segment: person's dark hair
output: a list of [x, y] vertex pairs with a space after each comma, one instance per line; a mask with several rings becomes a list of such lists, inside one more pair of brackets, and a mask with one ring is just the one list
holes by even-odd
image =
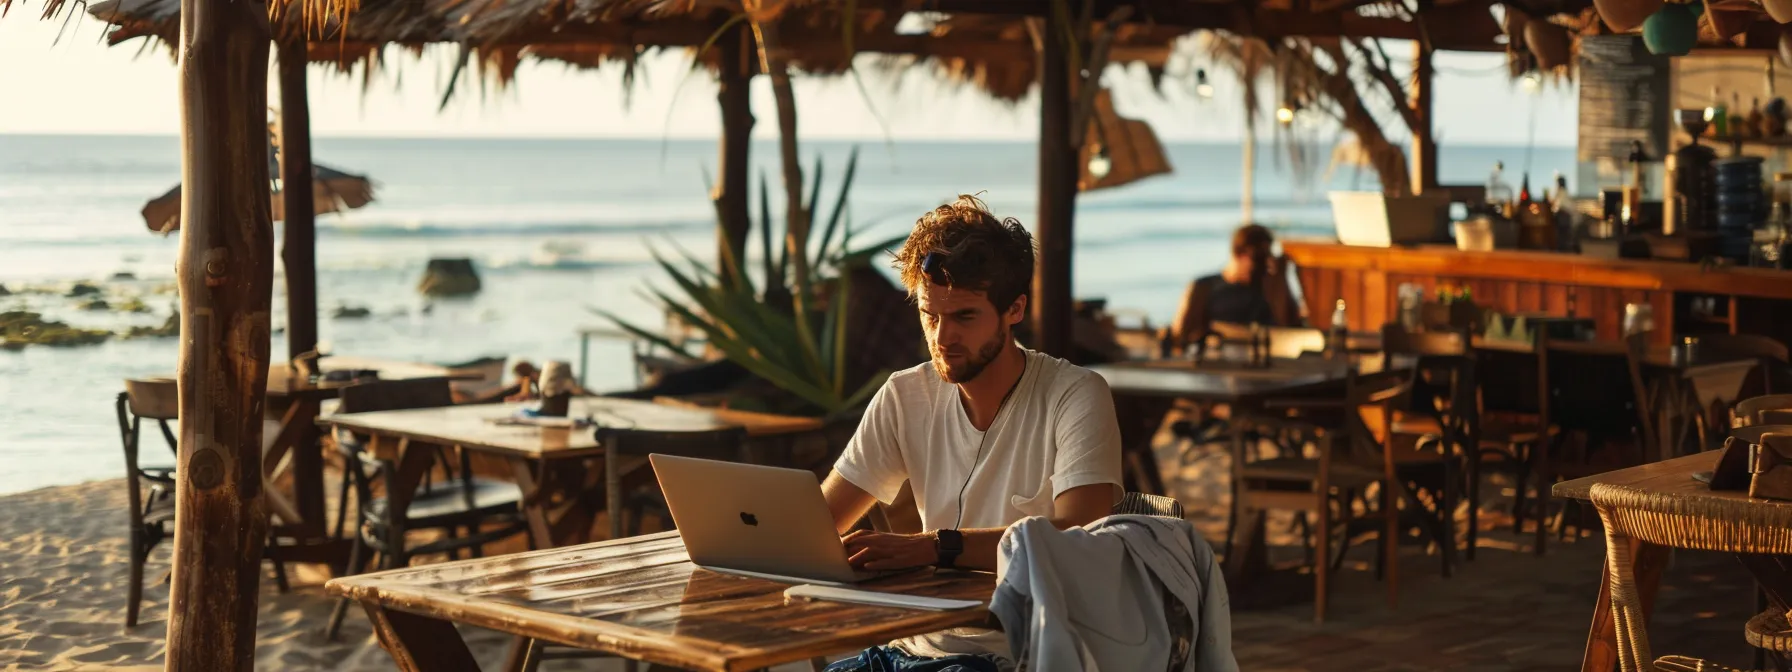
[[1256, 224], [1247, 224], [1236, 229], [1231, 239], [1231, 249], [1233, 256], [1239, 256], [1245, 254], [1247, 250], [1254, 250], [1261, 255], [1267, 255], [1271, 253], [1274, 240], [1273, 234], [1266, 227]]
[[912, 299], [923, 284], [930, 282], [929, 269], [924, 269], [925, 261], [930, 254], [934, 255], [933, 273], [943, 278], [948, 286], [985, 292], [997, 311], [1007, 310], [1019, 297], [1030, 295], [1036, 255], [1032, 236], [1019, 221], [1011, 217], [998, 220], [978, 198], [962, 194], [955, 201], [938, 207], [921, 216], [893, 263]]

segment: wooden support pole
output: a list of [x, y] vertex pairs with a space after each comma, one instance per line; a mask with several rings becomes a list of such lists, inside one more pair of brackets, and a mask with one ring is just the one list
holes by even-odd
[[1070, 27], [1054, 12], [1049, 12], [1043, 23], [1040, 81], [1041, 118], [1039, 144], [1038, 220], [1035, 226], [1038, 261], [1034, 279], [1033, 307], [1035, 347], [1044, 353], [1059, 357], [1070, 357], [1072, 341], [1072, 248], [1079, 151], [1072, 146], [1070, 74], [1068, 66], [1066, 37]]
[[315, 206], [313, 194], [313, 169], [306, 72], [306, 47], [301, 41], [280, 42], [277, 50], [280, 86], [280, 177], [284, 194], [283, 203], [284, 240], [282, 252], [287, 288], [288, 329], [287, 334], [289, 357], [295, 357], [316, 347], [318, 336], [315, 247]]
[[749, 57], [751, 45], [747, 27], [740, 27], [727, 32], [717, 42], [719, 65], [717, 98], [722, 116], [722, 135], [720, 144], [719, 175], [712, 198], [718, 213], [718, 260], [729, 258], [720, 253], [726, 249], [736, 262], [743, 264], [750, 230], [749, 185], [751, 134], [755, 119], [752, 113], [750, 91], [753, 59]]
[[1434, 81], [1433, 50], [1426, 48], [1424, 41], [1414, 41], [1414, 68], [1410, 103], [1420, 124], [1413, 131], [1413, 141], [1411, 161], [1411, 189], [1414, 194], [1421, 194], [1438, 186], [1437, 159], [1437, 148], [1433, 131], [1433, 95]]
[[255, 0], [182, 0], [179, 57], [183, 177], [181, 249], [177, 270], [181, 301], [181, 335], [178, 367], [180, 428], [174, 557], [166, 645], [166, 670], [210, 672], [253, 669], [261, 560], [267, 523], [259, 464], [268, 362], [273, 253], [265, 114], [269, 36], [266, 4]]
[[[286, 281], [287, 341], [290, 359], [315, 348], [318, 341], [315, 210], [306, 72], [307, 60], [304, 42], [283, 40], [276, 49], [280, 87], [280, 178], [284, 197], [282, 218], [284, 223], [282, 255]], [[283, 522], [304, 525], [321, 534], [326, 516], [326, 503], [321, 485], [324, 481], [322, 456], [318, 454], [318, 431], [313, 416], [295, 419], [298, 435], [294, 445], [293, 475], [295, 486], [295, 505], [300, 519]]]

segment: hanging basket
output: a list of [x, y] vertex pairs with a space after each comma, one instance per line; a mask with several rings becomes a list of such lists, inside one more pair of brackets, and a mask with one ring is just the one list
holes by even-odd
[[1642, 26], [1647, 19], [1658, 12], [1664, 5], [1663, 0], [1594, 0], [1594, 6], [1602, 19], [1614, 32], [1629, 32]]

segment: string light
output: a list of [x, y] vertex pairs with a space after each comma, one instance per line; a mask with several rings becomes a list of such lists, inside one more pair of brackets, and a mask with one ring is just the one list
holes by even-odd
[[1276, 111], [1276, 117], [1279, 122], [1285, 126], [1293, 123], [1295, 116], [1295, 110], [1286, 103]]

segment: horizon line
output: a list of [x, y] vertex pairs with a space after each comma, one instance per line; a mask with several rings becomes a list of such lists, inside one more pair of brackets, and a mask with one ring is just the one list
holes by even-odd
[[[714, 142], [720, 140], [720, 135], [677, 135], [657, 136], [635, 135], [514, 135], [480, 134], [437, 135], [415, 134], [313, 134], [313, 140], [431, 140], [454, 141], [559, 141], [666, 142]], [[940, 137], [824, 135], [802, 137], [799, 142], [929, 143], [952, 144], [1037, 144], [1036, 138], [949, 136]], [[104, 131], [0, 131], [0, 137], [34, 137], [131, 138], [179, 138], [179, 133], [155, 133]], [[1242, 144], [1243, 138], [1174, 138], [1159, 140], [1166, 145]], [[1486, 139], [1453, 143], [1440, 142], [1438, 147], [1524, 146], [1524, 143]], [[1576, 144], [1536, 143], [1533, 148], [1574, 149]], [[777, 142], [776, 134], [768, 136], [754, 135], [753, 142]], [[1260, 139], [1257, 144], [1274, 143], [1273, 139]]]

